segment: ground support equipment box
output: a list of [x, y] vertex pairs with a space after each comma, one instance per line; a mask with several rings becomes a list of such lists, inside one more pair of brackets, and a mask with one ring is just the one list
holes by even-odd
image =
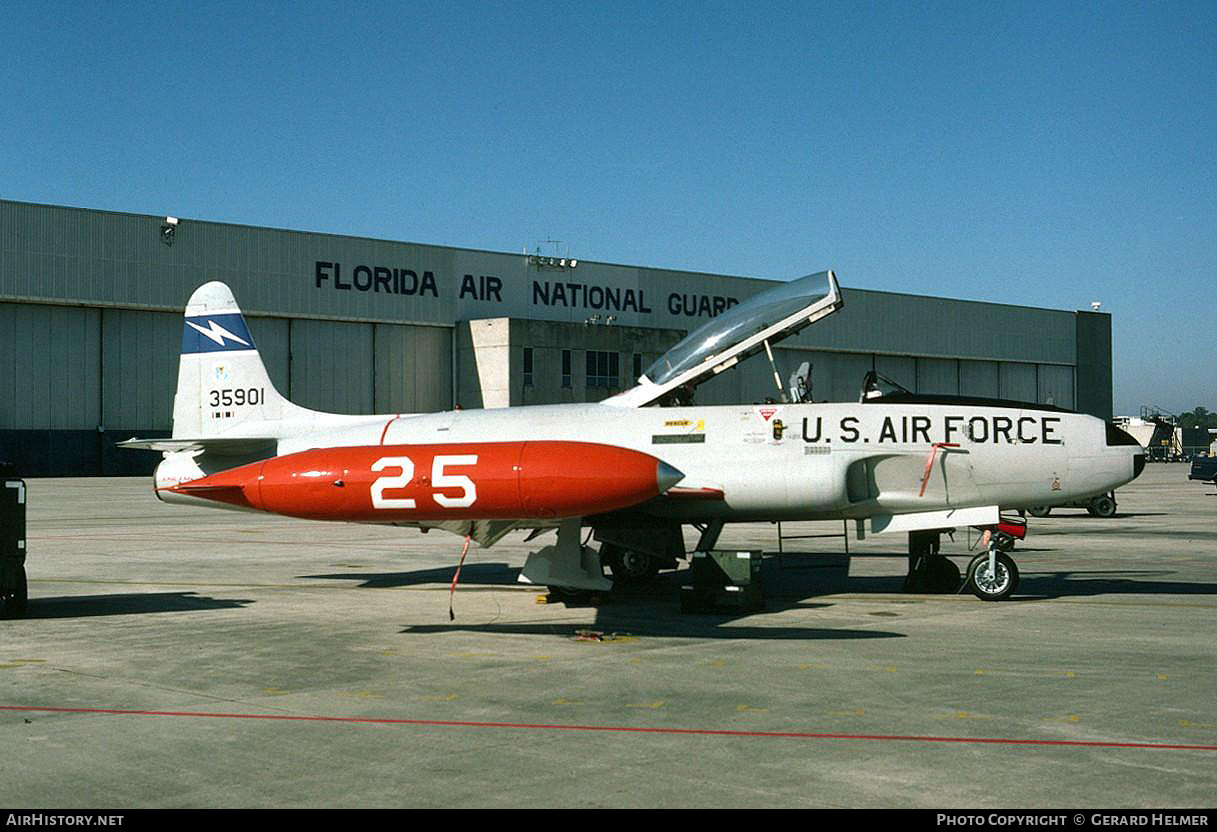
[[25, 614], [27, 603], [27, 583], [24, 565], [26, 549], [26, 487], [23, 480], [4, 476], [0, 481], [0, 560], [0, 618], [20, 618]]
[[750, 611], [763, 608], [762, 555], [761, 550], [711, 550], [692, 552], [689, 584], [681, 586], [681, 609], [686, 612], [711, 609], [728, 606]]

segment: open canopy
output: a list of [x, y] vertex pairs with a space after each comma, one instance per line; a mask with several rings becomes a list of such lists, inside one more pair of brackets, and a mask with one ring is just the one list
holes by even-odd
[[669, 350], [647, 369], [637, 386], [607, 401], [626, 406], [644, 406], [679, 388], [696, 385], [764, 348], [794, 334], [811, 323], [839, 309], [843, 304], [835, 275], [830, 271], [824, 271], [774, 286], [727, 310], [692, 332]]

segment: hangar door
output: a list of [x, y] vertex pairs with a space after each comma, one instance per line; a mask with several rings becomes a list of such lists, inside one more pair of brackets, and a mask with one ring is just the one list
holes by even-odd
[[453, 404], [452, 377], [452, 355], [453, 329], [448, 327], [376, 324], [374, 334], [375, 364], [375, 410], [379, 413], [431, 412], [450, 409]]
[[290, 398], [302, 406], [317, 410], [353, 414], [426, 412], [447, 409], [452, 406], [452, 329], [444, 327], [306, 320], [292, 320], [290, 327]]

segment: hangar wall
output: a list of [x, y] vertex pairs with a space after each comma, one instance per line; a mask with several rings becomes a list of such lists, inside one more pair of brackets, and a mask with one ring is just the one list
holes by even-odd
[[[285, 395], [304, 406], [339, 412], [417, 412], [451, 408], [599, 400], [631, 385], [636, 375], [683, 335], [719, 312], [773, 283], [768, 280], [473, 250], [182, 219], [167, 237], [164, 217], [0, 201], [0, 458], [15, 462], [23, 476], [149, 472], [157, 456], [113, 448], [122, 438], [169, 435], [184, 301], [201, 282], [218, 279], [231, 285], [274, 382]], [[811, 363], [814, 400], [856, 400], [865, 371], [873, 369], [913, 390], [1037, 401], [1111, 417], [1111, 332], [1109, 315], [1032, 308], [846, 288], [843, 310], [783, 343], [775, 352], [784, 381], [803, 360]], [[775, 394], [768, 361], [760, 355], [698, 389], [704, 403], [754, 402]]]

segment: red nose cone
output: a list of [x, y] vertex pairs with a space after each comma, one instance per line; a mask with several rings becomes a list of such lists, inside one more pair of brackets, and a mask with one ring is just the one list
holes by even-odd
[[281, 456], [226, 471], [169, 489], [185, 494], [296, 517], [364, 522], [396, 522], [483, 519], [547, 519], [584, 516], [625, 508], [656, 496], [684, 477], [679, 471], [648, 454], [620, 447], [583, 442], [539, 441], [521, 442], [380, 446], [319, 449]]

